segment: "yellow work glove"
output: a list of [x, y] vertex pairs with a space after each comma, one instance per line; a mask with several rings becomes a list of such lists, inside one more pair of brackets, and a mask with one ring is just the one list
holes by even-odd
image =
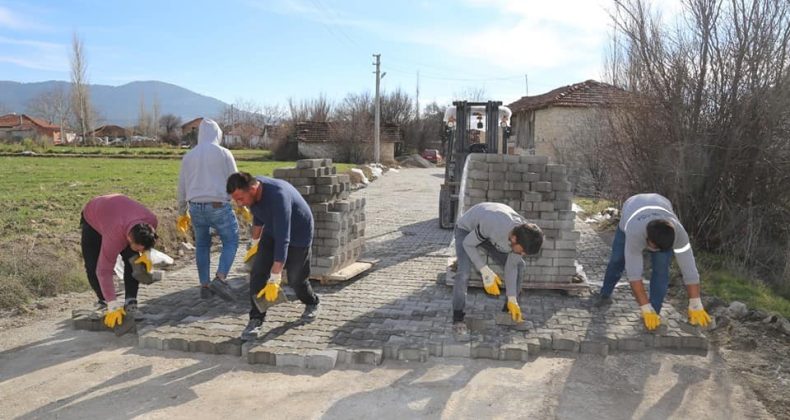
[[253, 218], [252, 214], [248, 208], [244, 206], [237, 206], [234, 210], [236, 214], [244, 223], [248, 224], [252, 223]]
[[689, 301], [688, 313], [689, 323], [692, 325], [699, 325], [703, 327], [707, 327], [711, 321], [709, 314], [705, 311], [703, 306], [701, 302], [701, 298], [690, 298]]
[[660, 324], [660, 317], [655, 311], [650, 303], [641, 306], [641, 310], [644, 324], [647, 329], [651, 331], [656, 329]]
[[521, 323], [524, 322], [520, 308], [517, 301], [516, 297], [508, 296], [507, 299], [507, 309], [510, 314], [513, 321], [517, 323]]
[[480, 269], [483, 282], [484, 289], [486, 293], [496, 296], [500, 295], [499, 286], [502, 286], [502, 282], [498, 275], [496, 275], [490, 267], [486, 265]]
[[191, 226], [191, 217], [188, 213], [184, 213], [177, 218], [177, 231], [183, 236], [187, 237]]
[[143, 264], [145, 267], [147, 272], [150, 273], [152, 272], [152, 263], [150, 259], [150, 256], [149, 251], [145, 251], [139, 254], [141, 255], [136, 259], [134, 260], [134, 264]]
[[123, 323], [123, 319], [126, 314], [125, 312], [123, 303], [122, 303], [117, 300], [113, 300], [108, 303], [107, 311], [104, 318], [104, 324], [109, 328], [113, 328]]
[[281, 281], [282, 273], [271, 273], [268, 281], [265, 287], [258, 293], [257, 297], [260, 298], [263, 296], [266, 301], [272, 302], [276, 300], [280, 291], [280, 285]]
[[248, 249], [244, 257], [244, 262], [246, 263], [256, 255], [258, 250], [259, 239], [254, 239], [251, 241], [251, 245]]

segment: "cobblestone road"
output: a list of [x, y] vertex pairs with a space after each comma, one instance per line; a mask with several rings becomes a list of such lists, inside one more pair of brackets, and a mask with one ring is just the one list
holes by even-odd
[[[139, 345], [146, 348], [243, 356], [251, 363], [329, 369], [339, 364], [378, 364], [383, 359], [424, 361], [430, 356], [524, 360], [541, 352], [558, 351], [606, 354], [612, 351], [636, 351], [654, 348], [691, 349], [704, 352], [708, 345], [706, 338], [687, 326], [682, 315], [666, 304], [661, 317], [668, 326], [659, 334], [644, 334], [636, 305], [625, 289], [615, 293], [615, 303], [606, 309], [592, 308], [589, 298], [569, 296], [550, 291], [530, 291], [520, 302], [525, 318], [534, 324], [530, 331], [522, 331], [495, 322], [505, 298], [493, 298], [478, 290], [468, 291], [467, 318], [471, 333], [468, 341], [457, 341], [451, 333], [451, 288], [436, 282], [442, 278], [450, 251], [451, 231], [440, 229], [437, 218], [439, 189], [443, 173], [442, 169], [404, 169], [397, 173], [390, 172], [367, 188], [353, 193], [367, 198], [367, 249], [364, 258], [379, 260], [373, 269], [352, 281], [333, 286], [315, 286], [322, 302], [319, 319], [309, 325], [298, 321], [303, 307], [299, 300], [269, 309], [265, 333], [254, 343], [242, 343], [238, 337], [246, 322], [248, 307], [246, 274], [237, 271], [243, 253], [239, 253], [230, 281], [237, 294], [237, 303], [229, 304], [216, 298], [199, 300], [196, 269], [192, 266], [168, 273], [164, 282], [141, 289], [140, 303], [147, 320], [138, 325]], [[589, 277], [599, 279], [605, 266], [609, 245], [587, 226], [577, 219], [577, 230], [582, 232], [578, 259]], [[92, 328], [90, 321], [75, 321], [77, 328]]]

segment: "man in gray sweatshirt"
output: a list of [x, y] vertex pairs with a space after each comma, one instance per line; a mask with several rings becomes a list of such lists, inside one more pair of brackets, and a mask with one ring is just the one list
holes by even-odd
[[[201, 289], [201, 298], [208, 299], [214, 294], [227, 301], [234, 300], [231, 290], [225, 280], [235, 257], [239, 241], [239, 228], [237, 220], [230, 203], [230, 198], [225, 188], [227, 178], [237, 171], [235, 159], [229, 150], [221, 146], [222, 132], [217, 123], [209, 119], [203, 119], [199, 127], [197, 146], [184, 156], [179, 176], [178, 193], [179, 210], [180, 216], [178, 221], [179, 229], [187, 227], [191, 220], [194, 229], [196, 246], [196, 261]], [[210, 228], [214, 228], [218, 234], [222, 243], [222, 248], [216, 273], [210, 282], [210, 255], [211, 239]]]
[[[690, 324], [695, 325], [707, 326], [710, 320], [701, 303], [700, 294], [699, 275], [687, 233], [675, 214], [668, 199], [658, 194], [637, 194], [624, 201], [621, 217], [613, 242], [612, 252], [604, 278], [599, 300], [595, 306], [602, 306], [612, 303], [611, 295], [624, 270], [629, 282], [634, 296], [640, 306], [644, 324], [648, 330], [653, 330], [660, 325], [660, 311], [668, 288], [670, 262], [674, 253], [686, 285], [689, 302], [688, 314]], [[643, 266], [643, 252], [646, 248], [650, 253], [652, 269], [650, 285], [649, 301], [642, 282]]]
[[457, 270], [453, 290], [453, 329], [455, 333], [465, 334], [464, 313], [468, 281], [472, 264], [481, 273], [485, 292], [496, 296], [500, 294], [499, 288], [502, 284], [500, 278], [485, 262], [479, 253], [477, 248], [482, 248], [491, 257], [504, 267], [504, 274], [507, 298], [505, 306], [514, 321], [523, 322], [517, 299], [524, 273], [525, 263], [523, 256], [537, 254], [543, 244], [543, 233], [537, 225], [528, 223], [514, 210], [505, 204], [497, 203], [481, 203], [472, 207], [459, 217], [455, 225], [455, 244], [457, 259]]

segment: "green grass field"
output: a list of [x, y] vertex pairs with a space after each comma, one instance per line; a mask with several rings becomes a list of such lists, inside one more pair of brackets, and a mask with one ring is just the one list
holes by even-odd
[[[82, 147], [70, 146], [41, 146], [30, 143], [26, 144], [18, 143], [15, 144], [0, 144], [0, 153], [19, 153], [25, 151], [32, 151], [39, 154], [48, 155], [58, 155], [65, 154], [70, 155], [115, 156], [168, 157], [176, 159], [190, 150], [173, 146], [165, 145], [158, 147], [125, 147], [91, 146]], [[272, 151], [259, 149], [239, 149], [231, 151], [237, 160], [270, 160], [272, 155]]]
[[[4, 179], [0, 186], [0, 234], [6, 241], [19, 235], [40, 232], [58, 233], [73, 230], [78, 222], [81, 208], [92, 197], [113, 192], [125, 194], [155, 209], [172, 208], [176, 207], [176, 191], [181, 160], [88, 158], [70, 157], [0, 157], [0, 178]], [[295, 162], [261, 161], [238, 161], [239, 169], [253, 174], [270, 176], [275, 168], [293, 166]], [[354, 165], [336, 164], [338, 171], [343, 172]]]

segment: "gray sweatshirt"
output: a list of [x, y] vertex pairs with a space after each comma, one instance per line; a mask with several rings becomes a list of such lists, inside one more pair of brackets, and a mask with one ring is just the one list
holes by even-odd
[[478, 271], [486, 265], [477, 250], [478, 246], [487, 240], [499, 251], [508, 255], [504, 269], [506, 274], [504, 280], [508, 291], [516, 291], [517, 264], [523, 260], [521, 256], [511, 251], [509, 236], [513, 228], [526, 222], [517, 212], [505, 204], [488, 202], [475, 205], [467, 210], [456, 222], [456, 227], [470, 232], [463, 241], [463, 246], [471, 261]]
[[229, 202], [229, 197], [226, 191], [226, 183], [229, 176], [237, 171], [235, 159], [229, 150], [221, 146], [222, 132], [217, 123], [209, 119], [205, 119], [200, 123], [197, 146], [186, 154], [183, 159], [179, 175], [178, 194], [179, 209], [182, 213], [186, 210], [187, 202], [205, 203], [210, 202]]
[[643, 251], [647, 246], [646, 226], [650, 221], [658, 219], [666, 219], [674, 225], [675, 231], [675, 240], [673, 246], [674, 253], [685, 284], [699, 284], [699, 275], [687, 233], [675, 214], [668, 199], [658, 194], [637, 194], [626, 200], [623, 206], [619, 229], [625, 233], [625, 271], [629, 281], [641, 280], [643, 272]]

